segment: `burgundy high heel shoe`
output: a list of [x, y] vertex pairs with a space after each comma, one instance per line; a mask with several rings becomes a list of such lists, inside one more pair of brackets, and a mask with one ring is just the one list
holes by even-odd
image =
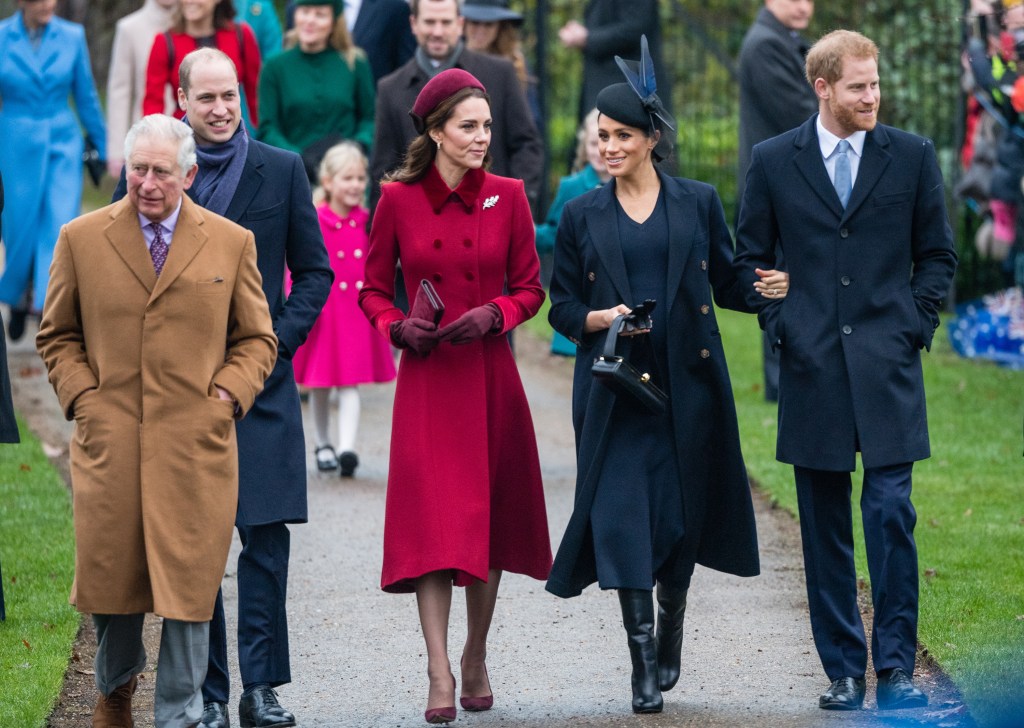
[[[477, 712], [489, 710], [493, 707], [493, 691], [490, 695], [479, 697], [460, 697], [460, 704], [464, 710], [472, 712]], [[490, 687], [489, 675], [488, 675], [486, 665], [484, 668], [488, 683], [488, 687]]]
[[[443, 724], [452, 722], [456, 720], [456, 707], [453, 705], [439, 708], [429, 708], [424, 712], [425, 721], [429, 724]], [[453, 693], [455, 689], [455, 679], [452, 675]]]

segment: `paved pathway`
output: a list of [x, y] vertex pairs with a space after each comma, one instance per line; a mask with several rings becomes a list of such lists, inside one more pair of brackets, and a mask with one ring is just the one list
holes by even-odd
[[[870, 709], [857, 714], [836, 714], [817, 710], [816, 700], [826, 683], [809, 634], [797, 528], [790, 517], [756, 500], [763, 575], [744, 580], [697, 567], [687, 610], [682, 676], [676, 689], [666, 694], [663, 714], [637, 717], [630, 712], [629, 659], [615, 595], [591, 588], [579, 598], [561, 601], [544, 591], [542, 583], [511, 574], [504, 577], [494, 621], [488, 665], [496, 699], [493, 711], [477, 714], [460, 713], [456, 726], [588, 727], [639, 726], [741, 726], [780, 727], [958, 724], [940, 720], [940, 712], [955, 705], [956, 696], [938, 679], [919, 680], [932, 695], [931, 710], [882, 714]], [[426, 662], [413, 595], [386, 595], [378, 589], [388, 446], [393, 385], [364, 388], [359, 477], [351, 481], [310, 471], [310, 524], [293, 527], [289, 598], [293, 683], [280, 689], [281, 702], [298, 715], [300, 725], [338, 728], [422, 726], [426, 692]], [[571, 510], [575, 471], [569, 409], [571, 369], [567, 360], [549, 358], [542, 343], [517, 336], [518, 359], [535, 418], [553, 542], [556, 546]], [[29, 342], [13, 345], [11, 359], [19, 405], [30, 424], [51, 446], [66, 448], [67, 431]], [[465, 604], [457, 597], [453, 605], [450, 652], [456, 672], [465, 622]], [[224, 585], [228, 618], [237, 610], [234, 571], [237, 537]], [[241, 692], [234, 666], [233, 703]]]

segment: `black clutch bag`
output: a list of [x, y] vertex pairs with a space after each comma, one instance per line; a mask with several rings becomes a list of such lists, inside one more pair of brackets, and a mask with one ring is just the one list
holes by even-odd
[[445, 307], [431, 282], [424, 278], [420, 284], [412, 306], [409, 313], [409, 318], [418, 318], [433, 322], [435, 326], [439, 324], [444, 313]]
[[[650, 373], [639, 371], [615, 351], [620, 338], [619, 333], [626, 325], [632, 314], [624, 314], [616, 317], [608, 331], [603, 351], [591, 367], [594, 378], [615, 391], [617, 395], [622, 394], [631, 397], [654, 414], [662, 414], [667, 410], [668, 397], [653, 381]], [[645, 334], [641, 334], [649, 347], [650, 343]]]
[[100, 157], [97, 147], [90, 137], [86, 137], [84, 141], [84, 148], [82, 158], [83, 164], [89, 176], [95, 187], [99, 187], [105, 168], [105, 162]]

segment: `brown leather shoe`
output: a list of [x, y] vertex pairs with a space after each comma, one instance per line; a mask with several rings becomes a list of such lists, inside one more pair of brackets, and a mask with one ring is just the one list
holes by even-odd
[[134, 728], [134, 722], [132, 716], [132, 696], [136, 690], [138, 681], [137, 676], [133, 675], [128, 682], [114, 690], [110, 695], [105, 697], [100, 693], [93, 715], [92, 728]]

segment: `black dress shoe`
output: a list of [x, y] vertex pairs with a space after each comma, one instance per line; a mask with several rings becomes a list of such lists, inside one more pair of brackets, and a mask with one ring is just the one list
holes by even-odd
[[229, 728], [230, 724], [226, 704], [217, 702], [208, 702], [204, 704], [204, 710], [200, 724], [201, 728]]
[[884, 710], [922, 707], [928, 705], [928, 698], [923, 692], [914, 686], [911, 676], [900, 668], [879, 671], [876, 696], [879, 709]]
[[866, 683], [864, 678], [843, 677], [833, 681], [827, 691], [819, 697], [819, 708], [829, 710], [857, 710], [862, 707], [865, 695], [865, 687]]
[[356, 469], [359, 463], [359, 459], [356, 453], [351, 451], [343, 451], [339, 457], [340, 469], [340, 477], [353, 477]]
[[276, 692], [268, 686], [264, 685], [255, 687], [245, 692], [240, 699], [238, 712], [241, 728], [281, 728], [296, 726], [295, 717], [278, 703]]

